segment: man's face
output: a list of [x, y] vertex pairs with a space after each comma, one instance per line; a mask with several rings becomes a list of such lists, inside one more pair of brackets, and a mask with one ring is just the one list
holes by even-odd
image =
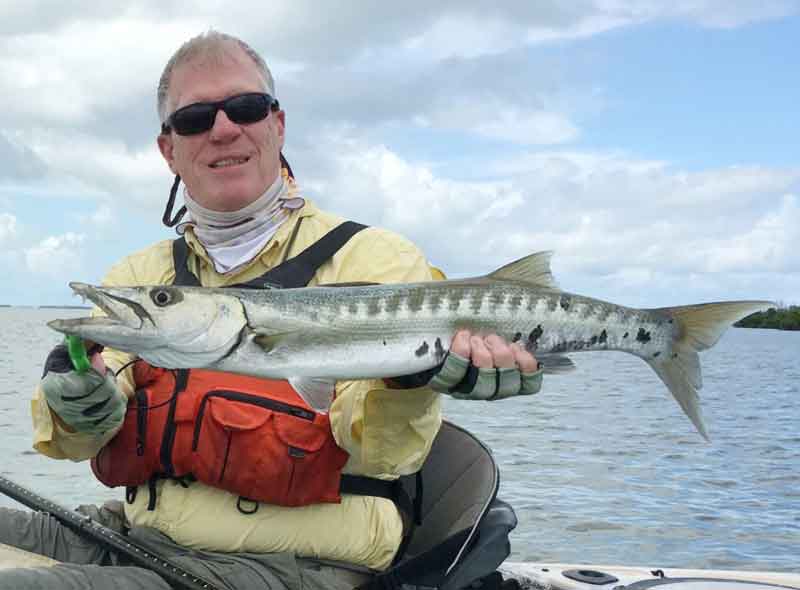
[[[283, 111], [273, 111], [263, 120], [255, 123], [239, 125], [230, 121], [221, 109], [211, 130], [194, 135], [182, 136], [173, 131], [158, 137], [159, 148], [173, 173], [180, 175], [193, 199], [206, 208], [218, 211], [235, 211], [255, 201], [276, 179], [280, 171], [279, 153], [283, 146], [285, 117]], [[264, 92], [264, 86], [254, 63], [240, 48], [232, 46], [223, 60], [206, 63], [191, 61], [178, 66], [172, 74], [168, 99], [169, 114], [192, 103], [217, 101], [248, 92]]]

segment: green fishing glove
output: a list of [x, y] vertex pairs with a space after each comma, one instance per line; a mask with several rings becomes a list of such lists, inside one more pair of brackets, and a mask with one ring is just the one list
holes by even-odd
[[391, 378], [390, 383], [405, 388], [427, 386], [438, 392], [448, 394], [458, 399], [473, 400], [487, 400], [492, 401], [520, 395], [530, 395], [538, 393], [541, 389], [543, 372], [541, 368], [533, 373], [522, 372], [515, 368], [477, 368], [466, 358], [450, 350], [443, 363], [432, 369], [416, 374]]
[[79, 432], [89, 434], [101, 434], [120, 425], [124, 418], [128, 401], [118, 387], [111, 371], [102, 374], [92, 367], [81, 374], [75, 371], [66, 346], [62, 344], [55, 347], [47, 357], [40, 385], [48, 405], [65, 423]]

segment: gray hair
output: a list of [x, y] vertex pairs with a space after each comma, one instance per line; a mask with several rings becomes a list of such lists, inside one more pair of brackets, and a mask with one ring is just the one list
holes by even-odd
[[263, 82], [263, 90], [275, 98], [274, 80], [269, 69], [264, 60], [253, 48], [239, 38], [214, 30], [210, 30], [186, 41], [173, 55], [168, 61], [160, 78], [157, 91], [157, 108], [160, 121], [164, 123], [169, 115], [167, 102], [172, 74], [178, 66], [196, 60], [213, 60], [217, 62], [230, 55], [230, 45], [234, 44], [245, 52], [253, 61]]

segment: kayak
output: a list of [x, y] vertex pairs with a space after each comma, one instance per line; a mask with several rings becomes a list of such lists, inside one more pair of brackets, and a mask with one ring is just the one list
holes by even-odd
[[641, 590], [653, 588], [660, 590], [766, 590], [791, 588], [800, 589], [800, 573], [792, 573], [722, 570], [633, 567], [614, 565], [591, 565], [509, 562], [504, 562], [499, 569], [504, 579], [516, 579], [523, 590], [545, 589], [552, 590]]
[[[665, 569], [618, 566], [506, 562], [499, 569], [505, 580], [516, 579], [523, 590], [547, 589], [554, 590], [596, 590], [600, 589], [619, 590], [637, 590], [651, 588], [662, 590], [766, 590], [791, 588], [800, 589], [800, 574], [771, 572], [733, 571], [729, 570]], [[0, 569], [43, 567], [53, 566], [58, 561], [6, 545], [0, 544]]]

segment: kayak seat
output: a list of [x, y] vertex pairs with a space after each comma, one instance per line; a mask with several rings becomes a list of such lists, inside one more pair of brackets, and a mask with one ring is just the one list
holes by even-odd
[[496, 569], [510, 553], [509, 533], [518, 523], [512, 507], [496, 497], [499, 486], [499, 471], [489, 448], [465, 429], [444, 421], [420, 474], [402, 477], [401, 482], [410, 496], [416, 498], [419, 522], [413, 529], [400, 559], [386, 571], [376, 575], [371, 581], [361, 586], [361, 590], [398, 590], [402, 587], [435, 588], [442, 590], [458, 590], [469, 586], [491, 590], [498, 580]]

